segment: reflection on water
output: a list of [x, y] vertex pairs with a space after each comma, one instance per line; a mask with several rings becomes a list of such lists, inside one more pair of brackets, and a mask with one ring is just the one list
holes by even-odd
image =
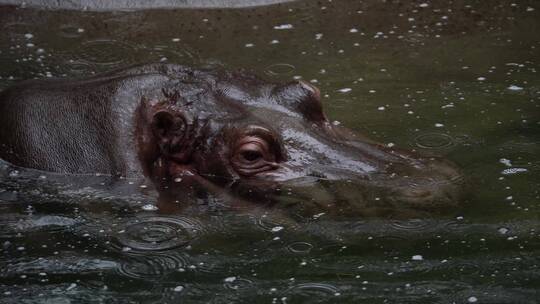
[[[42, 11], [30, 8], [0, 7], [0, 89], [29, 78], [80, 77], [135, 63], [164, 61], [205, 67], [244, 68], [275, 81], [303, 79], [319, 86], [331, 121], [360, 131], [383, 143], [443, 156], [460, 165], [472, 190], [460, 206], [445, 212], [408, 213], [404, 211], [387, 214], [364, 209], [364, 216], [335, 218], [329, 213], [287, 216], [279, 210], [235, 211], [215, 197], [205, 197], [176, 214], [160, 210], [155, 191], [143, 180], [119, 179], [107, 176], [64, 176], [0, 165], [0, 303], [85, 303], [170, 302], [230, 303], [254, 301], [274, 303], [537, 303], [540, 286], [540, 192], [540, 82], [538, 76], [540, 57], [540, 8], [535, 1], [418, 1], [333, 1], [296, 1], [273, 6], [242, 9], [155, 10], [126, 12]], [[347, 184], [301, 194], [305, 197], [323, 195], [328, 191], [347, 192]], [[357, 207], [372, 207], [375, 198], [358, 198]], [[284, 205], [295, 201], [283, 195]], [[350, 201], [354, 195], [341, 194]]]

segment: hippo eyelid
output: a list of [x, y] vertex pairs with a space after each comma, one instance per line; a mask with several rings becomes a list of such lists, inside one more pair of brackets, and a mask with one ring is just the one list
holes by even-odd
[[260, 138], [266, 141], [271, 150], [274, 154], [277, 162], [282, 162], [286, 160], [284, 148], [282, 143], [275, 134], [276, 133], [262, 126], [251, 125], [247, 126], [243, 133], [244, 136], [255, 136]]

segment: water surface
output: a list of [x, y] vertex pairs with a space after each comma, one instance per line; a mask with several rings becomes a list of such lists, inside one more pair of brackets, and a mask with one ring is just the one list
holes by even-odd
[[442, 213], [423, 213], [411, 216], [367, 216], [360, 218], [336, 219], [323, 215], [307, 218], [288, 218], [275, 211], [233, 212], [225, 207], [214, 197], [179, 214], [168, 214], [157, 208], [155, 191], [143, 180], [116, 179], [106, 176], [65, 176], [18, 168], [0, 163], [0, 302], [9, 303], [382, 303], [538, 303], [540, 299], [540, 81], [540, 7], [536, 1], [333, 1], [299, 1], [270, 6], [235, 9], [189, 9], [92, 12], [0, 6], [0, 89], [29, 78], [81, 77], [137, 63], [164, 61], [194, 66], [249, 70], [275, 82], [302, 78], [317, 85], [324, 94], [323, 104], [334, 123], [345, 125], [378, 141], [448, 158], [462, 168], [472, 191], [457, 208]]

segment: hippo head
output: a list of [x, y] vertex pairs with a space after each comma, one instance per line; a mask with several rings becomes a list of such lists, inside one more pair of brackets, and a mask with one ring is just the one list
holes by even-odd
[[162, 191], [178, 192], [185, 196], [186, 188], [200, 188], [225, 193], [230, 197], [265, 205], [278, 203], [313, 210], [343, 210], [381, 208], [425, 208], [455, 205], [460, 174], [454, 166], [443, 160], [423, 157], [376, 143], [342, 127], [331, 124], [323, 111], [319, 89], [303, 81], [280, 84], [270, 83], [241, 72], [206, 72], [198, 71], [184, 77], [180, 81], [172, 82], [163, 89], [163, 97], [155, 100], [143, 100], [138, 117], [138, 135], [139, 155], [147, 175], [151, 177]]

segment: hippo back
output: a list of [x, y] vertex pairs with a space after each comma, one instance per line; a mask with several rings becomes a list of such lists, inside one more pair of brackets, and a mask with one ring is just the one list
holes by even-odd
[[32, 80], [23, 82], [0, 93], [0, 158], [19, 166], [55, 172], [76, 173], [99, 173], [129, 175], [140, 173], [140, 167], [136, 159], [135, 144], [133, 135], [133, 114], [143, 96], [151, 96], [160, 94], [162, 85], [170, 79], [167, 75], [172, 71], [163, 71], [166, 66], [147, 65], [119, 71], [115, 71], [84, 80]]

